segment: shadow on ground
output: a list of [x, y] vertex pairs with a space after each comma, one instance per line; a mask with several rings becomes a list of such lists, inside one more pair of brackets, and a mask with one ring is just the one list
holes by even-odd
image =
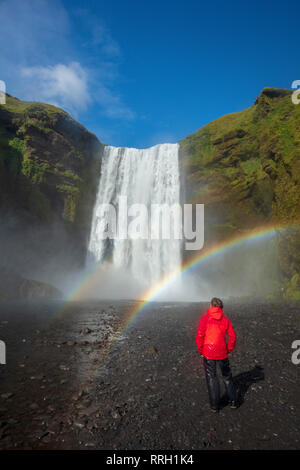
[[[251, 385], [265, 379], [263, 367], [259, 365], [257, 365], [252, 369], [248, 371], [243, 372], [232, 378], [237, 391], [237, 398], [238, 406], [241, 406], [243, 404], [245, 395], [246, 395], [247, 391]], [[228, 405], [228, 401], [226, 393], [221, 397], [220, 404], [220, 408], [224, 408]]]

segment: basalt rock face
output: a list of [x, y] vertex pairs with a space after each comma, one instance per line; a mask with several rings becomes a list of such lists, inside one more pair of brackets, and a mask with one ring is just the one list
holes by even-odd
[[7, 95], [6, 104], [0, 106], [0, 221], [1, 264], [12, 267], [18, 272], [29, 277], [37, 274], [39, 279], [50, 279], [63, 271], [82, 266], [84, 262], [94, 203], [98, 184], [103, 146], [96, 137], [59, 108], [45, 104], [24, 102]]
[[[180, 142], [180, 159], [182, 172], [185, 176], [185, 200], [205, 204], [205, 234], [206, 244], [228, 239], [238, 234], [254, 228], [271, 224], [282, 227], [300, 224], [300, 106], [292, 103], [290, 90], [265, 88], [252, 106], [244, 111], [224, 116], [210, 123]], [[278, 239], [278, 260], [282, 277], [281, 287], [286, 297], [300, 298], [300, 229], [282, 231]]]
[[62, 294], [60, 290], [47, 283], [34, 280], [26, 279], [13, 270], [6, 267], [0, 267], [0, 301], [40, 299], [45, 300], [56, 300], [62, 298]]

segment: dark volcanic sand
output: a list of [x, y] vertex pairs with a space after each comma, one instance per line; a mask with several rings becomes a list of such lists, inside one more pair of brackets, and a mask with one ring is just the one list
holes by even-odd
[[202, 363], [196, 348], [195, 339], [202, 304], [190, 303], [152, 303], [135, 319], [121, 336], [114, 334], [125, 320], [136, 303], [127, 301], [70, 303], [66, 312], [61, 313], [62, 303], [0, 304], [0, 339], [7, 343], [7, 365], [0, 365], [0, 449], [186, 449], [299, 449], [300, 418], [298, 408], [300, 367], [291, 362], [291, 343], [300, 337], [300, 307], [296, 305], [276, 305], [257, 303], [228, 302], [225, 307], [238, 335], [237, 347], [230, 357], [234, 379], [240, 390], [243, 404], [236, 410], [230, 409], [225, 403], [219, 414], [215, 415], [209, 410], [207, 392]]

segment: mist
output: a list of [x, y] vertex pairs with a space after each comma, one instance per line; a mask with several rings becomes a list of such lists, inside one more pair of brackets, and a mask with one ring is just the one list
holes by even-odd
[[109, 261], [91, 263], [84, 268], [72, 272], [60, 282], [59, 287], [67, 298], [114, 300], [124, 299], [135, 300], [139, 299], [144, 300], [149, 298], [155, 301], [169, 301], [192, 302], [208, 301], [215, 296], [225, 299], [246, 297], [254, 299], [264, 297], [277, 291], [281, 277], [276, 236], [271, 238], [257, 241], [245, 242], [243, 246], [229, 248], [226, 253], [216, 254], [170, 279], [170, 281], [164, 284], [163, 278], [159, 281], [151, 283], [142, 278], [137, 278], [129, 266], [117, 267]]
[[80, 244], [62, 224], [57, 223], [50, 226], [42, 223], [38, 223], [36, 219], [29, 214], [11, 210], [7, 211], [0, 211], [0, 243], [1, 249], [0, 268], [6, 268], [16, 273], [24, 278], [48, 283], [61, 290], [64, 279], [71, 277], [75, 271], [80, 270], [84, 263], [85, 254]]
[[[74, 234], [72, 229], [58, 221], [52, 224], [38, 222], [35, 217], [21, 208], [2, 210], [0, 214], [0, 236], [1, 252], [0, 267], [8, 267], [25, 278], [48, 283], [61, 291], [65, 298], [90, 299], [150, 299], [160, 301], [174, 301], [191, 302], [206, 301], [215, 296], [226, 299], [244, 297], [259, 298], [275, 293], [282, 279], [276, 237], [249, 241], [211, 256], [164, 283], [164, 279], [181, 268], [190, 256], [199, 256], [210, 245], [215, 226], [224, 223], [220, 214], [204, 211], [205, 237], [203, 250], [186, 251], [182, 242], [171, 240], [109, 240], [103, 241], [100, 227], [102, 220], [97, 214], [97, 204], [115, 202], [120, 194], [127, 195], [133, 204], [138, 199], [148, 205], [153, 201], [174, 204], [186, 200], [185, 169], [180, 166], [178, 144], [163, 144], [141, 151], [134, 149], [120, 149], [107, 146], [102, 165], [102, 175], [99, 179], [98, 193], [94, 209], [89, 240]], [[136, 179], [137, 168], [139, 175]]]
[[[258, 298], [267, 296], [278, 291], [282, 276], [280, 268], [277, 241], [276, 236], [263, 240], [253, 240], [210, 257], [172, 279], [162, 287], [163, 276], [151, 282], [136, 274], [129, 265], [117, 266], [107, 260], [86, 263], [87, 255], [78, 251], [78, 244], [70, 242], [70, 234], [61, 227], [55, 226], [51, 228], [36, 224], [25, 225], [23, 220], [14, 213], [0, 213], [1, 266], [9, 267], [26, 278], [48, 283], [59, 289], [65, 298], [75, 297], [79, 299], [144, 299], [150, 296], [152, 300], [192, 302], [206, 301], [215, 296], [226, 299], [244, 297]], [[165, 272], [165, 277], [172, 273], [172, 270]], [[183, 251], [182, 256], [183, 260], [188, 253]], [[204, 249], [209, 241], [205, 240]], [[201, 256], [201, 249], [196, 255]], [[149, 294], [152, 289], [154, 296]]]

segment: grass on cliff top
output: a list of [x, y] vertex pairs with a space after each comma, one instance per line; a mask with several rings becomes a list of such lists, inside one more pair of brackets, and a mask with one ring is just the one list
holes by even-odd
[[41, 108], [51, 114], [53, 113], [58, 114], [56, 113], [63, 114], [69, 116], [67, 112], [53, 105], [37, 102], [32, 102], [22, 101], [16, 98], [6, 94], [6, 104], [1, 106], [3, 106], [10, 112], [17, 114], [23, 114], [31, 108], [33, 109], [36, 108], [36, 109]]
[[[240, 161], [249, 159], [260, 158], [261, 154], [267, 155], [270, 150], [281, 154], [286, 163], [293, 159], [300, 150], [300, 106], [292, 103], [290, 95], [286, 94], [275, 98], [267, 95], [263, 91], [256, 104], [243, 111], [226, 115], [211, 122], [193, 134], [180, 141], [180, 145], [188, 159], [188, 164], [196, 168], [204, 168], [214, 162], [219, 166], [218, 149], [214, 144], [219, 140], [230, 140], [233, 145], [238, 144], [237, 149], [232, 148], [230, 152], [231, 156], [236, 156]], [[221, 156], [223, 165], [227, 164], [225, 155]], [[239, 131], [244, 132], [243, 137], [233, 134]], [[229, 137], [231, 132], [234, 137]], [[232, 165], [232, 160], [227, 163]]]
[[10, 95], [6, 94], [6, 105], [0, 105], [0, 109], [2, 108], [13, 114], [22, 118], [25, 115], [29, 112], [37, 113], [37, 118], [40, 119], [40, 112], [48, 114], [52, 119], [56, 120], [58, 116], [63, 116], [67, 119], [71, 121], [78, 126], [88, 134], [93, 137], [97, 138], [94, 133], [85, 128], [82, 124], [77, 121], [66, 111], [56, 106], [50, 104], [39, 102], [30, 102], [20, 100]]

